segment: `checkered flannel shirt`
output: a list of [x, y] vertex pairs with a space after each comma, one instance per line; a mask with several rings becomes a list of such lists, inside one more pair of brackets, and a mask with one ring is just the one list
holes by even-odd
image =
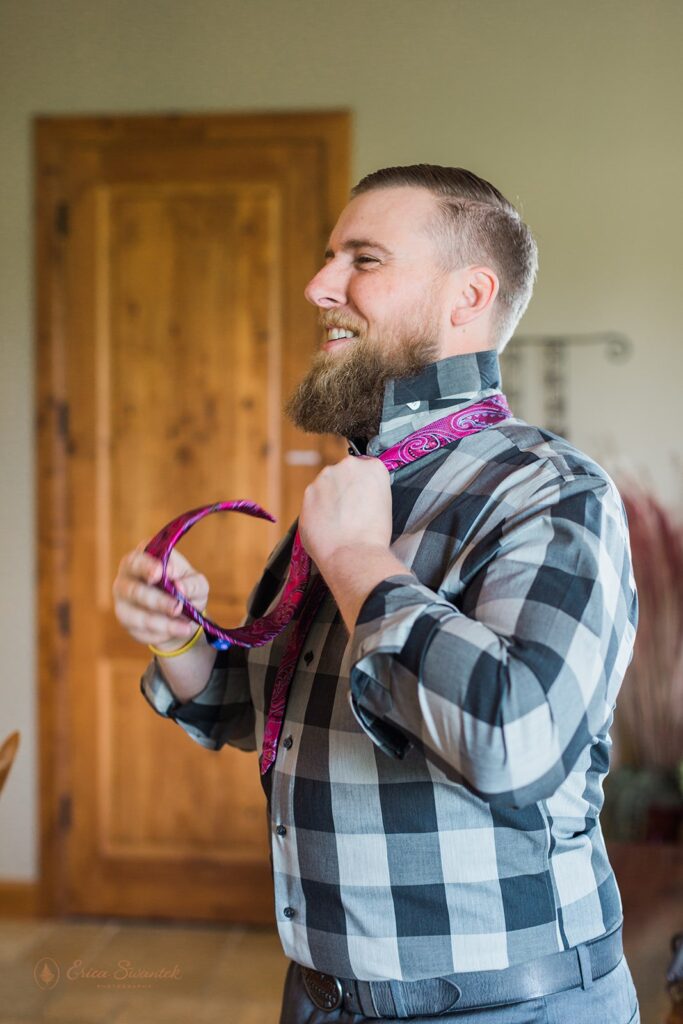
[[[431, 454], [392, 473], [393, 550], [407, 570], [383, 580], [368, 594], [350, 638], [330, 592], [316, 615], [294, 675], [276, 762], [266, 778], [276, 919], [285, 954], [299, 963], [343, 977], [411, 980], [473, 970], [500, 969], [579, 944], [613, 929], [621, 919], [621, 902], [599, 825], [615, 700], [633, 648], [636, 600], [623, 507], [613, 482], [599, 466], [565, 440], [513, 418]], [[269, 697], [290, 627], [266, 647], [220, 653], [206, 687], [192, 702], [178, 703], [153, 662], [142, 677], [142, 692], [157, 711], [178, 723], [194, 741], [214, 750], [227, 743], [246, 751], [260, 750]], [[499, 390], [498, 357], [488, 352], [446, 358], [411, 380], [387, 384], [380, 432], [367, 447], [375, 455], [419, 427]], [[249, 600], [247, 622], [274, 606], [287, 573], [296, 522], [273, 552]]]

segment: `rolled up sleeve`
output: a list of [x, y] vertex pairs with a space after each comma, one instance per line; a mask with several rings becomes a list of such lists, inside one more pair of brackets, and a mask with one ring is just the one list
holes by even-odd
[[190, 701], [180, 703], [163, 677], [155, 660], [150, 663], [141, 679], [140, 686], [142, 694], [157, 713], [177, 723], [191, 739], [208, 749], [219, 750], [225, 743], [248, 752], [256, 749], [254, 729], [255, 715], [250, 693], [246, 653], [243, 648], [233, 647], [227, 651], [218, 653], [215, 665], [204, 689]]
[[636, 619], [636, 601], [625, 520], [620, 498], [610, 481], [585, 476], [548, 485], [490, 536], [482, 536], [463, 559], [453, 561], [438, 593], [423, 585], [411, 574], [393, 576], [379, 583], [364, 600], [351, 641], [350, 704], [358, 722], [375, 743], [390, 756], [407, 757], [413, 744], [451, 779], [463, 783], [488, 802], [517, 808], [547, 798], [561, 785], [586, 747], [607, 724], [631, 653]]

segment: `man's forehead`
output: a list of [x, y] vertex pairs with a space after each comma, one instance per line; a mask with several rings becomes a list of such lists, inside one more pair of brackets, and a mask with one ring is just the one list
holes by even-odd
[[436, 207], [435, 197], [427, 190], [408, 186], [372, 190], [353, 198], [343, 210], [330, 237], [330, 248], [358, 248], [357, 242], [366, 244], [374, 242], [376, 247], [383, 247], [389, 250], [406, 244], [417, 237], [425, 239], [425, 228], [434, 216]]

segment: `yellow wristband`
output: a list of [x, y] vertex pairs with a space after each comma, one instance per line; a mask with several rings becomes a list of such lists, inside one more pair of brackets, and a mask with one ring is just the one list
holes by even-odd
[[190, 650], [198, 640], [203, 629], [200, 625], [195, 633], [184, 645], [177, 649], [170, 651], [163, 651], [151, 645], [148, 645], [149, 650], [157, 657], [170, 658], [176, 657]]

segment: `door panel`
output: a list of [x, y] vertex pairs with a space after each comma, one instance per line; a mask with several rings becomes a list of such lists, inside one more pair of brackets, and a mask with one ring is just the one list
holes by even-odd
[[299, 433], [281, 414], [283, 399], [305, 371], [318, 344], [315, 314], [302, 297], [303, 287], [316, 268], [347, 188], [348, 118], [342, 114], [301, 116], [74, 119], [37, 120], [39, 428], [41, 751], [44, 907], [49, 911], [271, 922], [272, 912], [267, 826], [256, 755], [225, 748], [218, 753], [198, 747], [176, 726], [154, 714], [138, 691], [148, 654], [115, 623], [110, 589], [121, 556], [183, 510], [218, 499], [251, 498], [278, 517], [276, 526], [232, 512], [209, 518], [185, 538], [180, 548], [210, 580], [209, 612], [219, 622], [236, 625], [269, 551], [297, 514], [303, 490], [323, 464], [344, 454], [341, 442]]
[[[190, 189], [169, 190], [162, 196], [125, 189], [110, 201], [103, 199], [105, 231], [111, 238], [111, 272], [106, 302], [110, 334], [95, 371], [111, 401], [110, 408], [101, 407], [98, 470], [109, 497], [111, 520], [102, 574], [112, 580], [121, 554], [132, 537], [146, 537], [152, 525], [180, 510], [219, 499], [250, 496], [280, 519], [280, 406], [279, 365], [281, 352], [277, 236], [280, 210], [276, 191], [246, 184], [203, 193]], [[211, 571], [212, 615], [227, 623], [241, 616], [244, 601], [243, 580], [255, 578], [278, 534], [278, 528], [236, 513], [211, 519], [188, 536], [185, 547]]]

